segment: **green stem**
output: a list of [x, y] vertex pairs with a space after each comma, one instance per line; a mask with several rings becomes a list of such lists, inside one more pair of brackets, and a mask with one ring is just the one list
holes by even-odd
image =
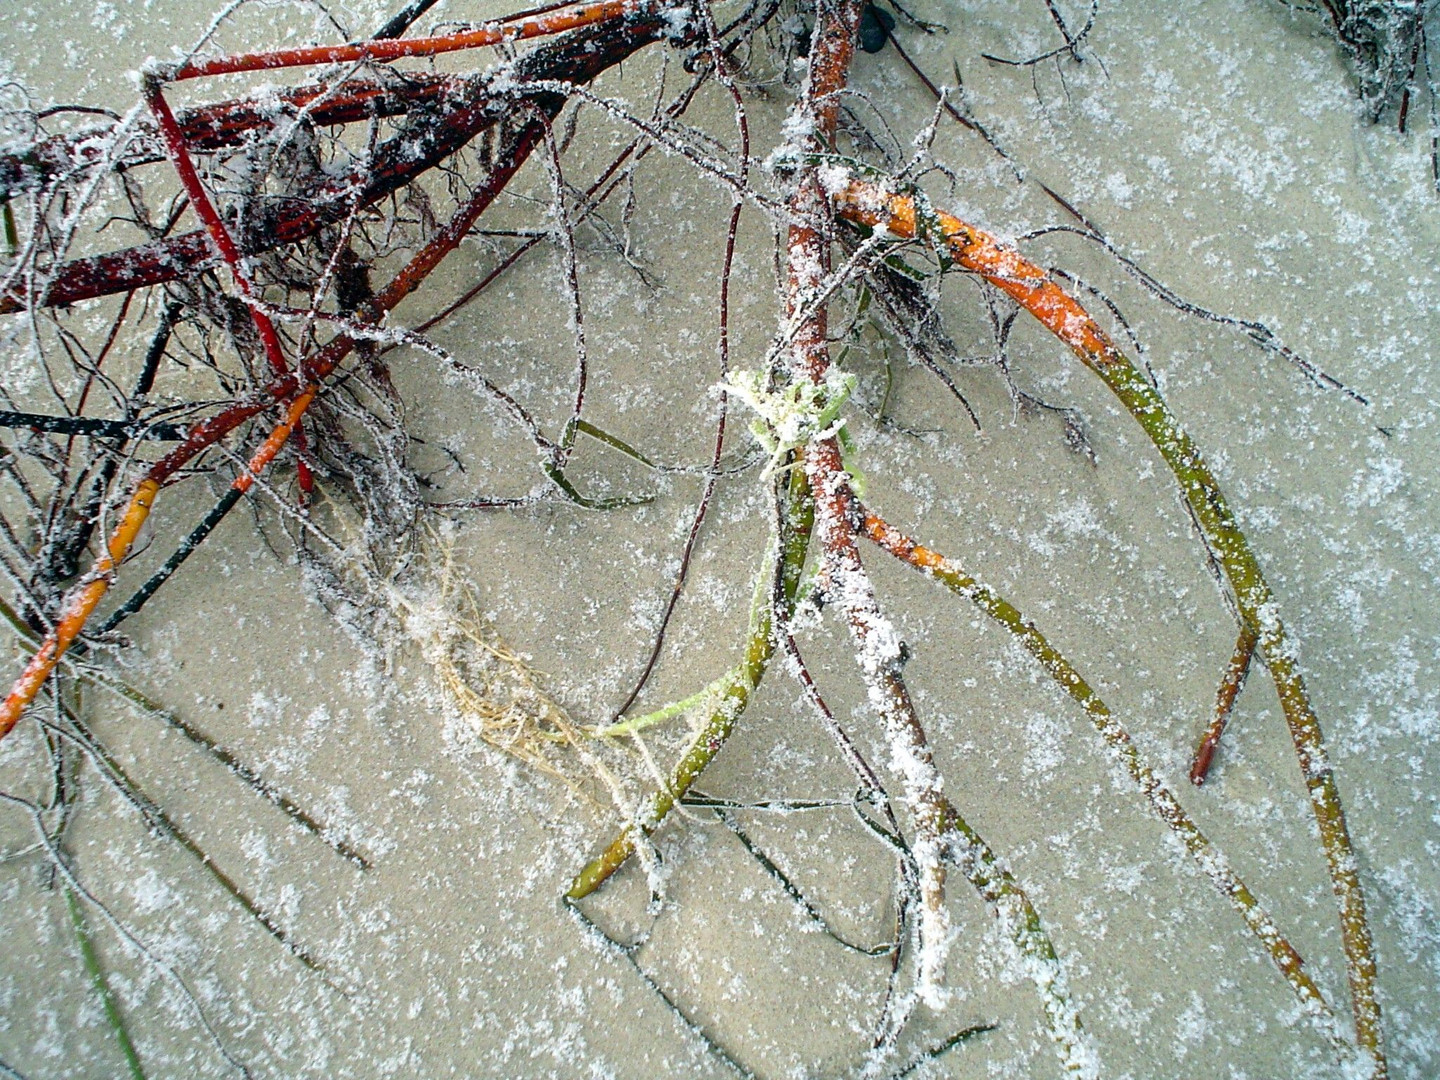
[[1322, 733], [1272, 592], [1251, 547], [1202, 454], [1162, 398], [1128, 359], [1112, 348], [1105, 357], [1085, 357], [1087, 365], [1101, 377], [1145, 431], [1176, 478], [1232, 588], [1243, 623], [1258, 634], [1259, 644], [1274, 682], [1314, 812], [1338, 904], [1357, 1040], [1374, 1061], [1373, 1078], [1381, 1080], [1388, 1074], [1382, 1048], [1380, 1009], [1375, 997], [1376, 962], [1354, 850], [1335, 778], [1326, 752]]
[[985, 841], [966, 822], [946, 798], [942, 831], [948, 838], [951, 859], [983, 901], [990, 907], [1003, 933], [1009, 937], [1020, 957], [1023, 969], [1036, 987], [1047, 1018], [1050, 1035], [1060, 1050], [1062, 1068], [1067, 1076], [1090, 1078], [1098, 1076], [1098, 1061], [1081, 1023], [1079, 1011], [1071, 999], [1064, 969], [1039, 915], [1022, 886]]
[[733, 668], [694, 694], [646, 714], [611, 724], [593, 731], [592, 736], [610, 738], [628, 735], [656, 725], [693, 709], [707, 698], [731, 686], [738, 675]]
[[1228, 899], [1281, 972], [1307, 1012], [1311, 1013], [1343, 1059], [1354, 1052], [1320, 989], [1303, 968], [1303, 959], [1278, 929], [1265, 908], [1141, 757], [1128, 731], [1075, 668], [1021, 612], [1000, 595], [965, 572], [957, 563], [913, 542], [873, 514], [866, 514], [864, 535], [896, 557], [933, 576], [953, 592], [969, 600], [1008, 631], [1068, 695], [1080, 705], [1104, 741], [1164, 824], [1177, 836], [1220, 893]]
[[655, 468], [655, 463], [628, 443], [585, 420], [576, 420], [574, 426], [576, 431], [587, 435], [596, 440], [605, 444], [648, 467]]
[[[655, 792], [640, 819], [625, 828], [606, 850], [582, 870], [565, 896], [570, 900], [579, 900], [594, 892], [633, 855], [638, 834], [649, 837], [704, 771], [728, 739], [763, 676], [774, 653], [773, 604], [769, 588], [773, 568], [771, 558], [767, 557], [758, 577], [742, 661], [726, 680], [720, 701], [671, 773], [665, 788]], [[813, 507], [802, 470], [792, 468], [789, 472], [789, 493], [782, 508], [783, 536], [770, 540], [781, 547], [781, 594], [787, 608], [793, 602], [806, 558], [813, 521]]]
[[73, 890], [67, 885], [64, 890], [71, 921], [76, 933], [84, 963], [94, 988], [102, 1002], [106, 1018], [126, 1061], [130, 1077], [134, 1080], [146, 1080], [140, 1060], [103, 971], [78, 898]]
[[18, 254], [19, 244], [18, 234], [12, 206], [8, 198], [0, 202], [0, 214], [3, 214], [3, 224], [7, 255], [13, 257]]
[[546, 461], [541, 466], [546, 475], [569, 500], [585, 509], [600, 511], [606, 511], [648, 504], [654, 500], [653, 495], [603, 498], [597, 499], [582, 495], [567, 478], [561, 468], [551, 461]]
[[33, 653], [40, 643], [39, 637], [9, 604], [0, 597], [0, 618], [7, 622], [21, 639], [29, 653]]

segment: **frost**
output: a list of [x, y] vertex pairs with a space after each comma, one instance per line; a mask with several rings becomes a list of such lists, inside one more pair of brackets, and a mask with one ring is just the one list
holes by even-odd
[[136, 879], [132, 887], [132, 894], [137, 914], [144, 916], [173, 909], [178, 898], [176, 893], [155, 869], [150, 869]]
[[1356, 473], [1352, 480], [1347, 500], [1352, 507], [1367, 506], [1377, 506], [1400, 490], [1405, 481], [1404, 465], [1396, 458], [1386, 453], [1367, 460], [1365, 471]]
[[1198, 1045], [1209, 1036], [1211, 1027], [1204, 1000], [1196, 991], [1191, 991], [1189, 1004], [1185, 1011], [1177, 1018], [1175, 1040], [1173, 1049], [1177, 1059], [1184, 1059], [1192, 1047]]

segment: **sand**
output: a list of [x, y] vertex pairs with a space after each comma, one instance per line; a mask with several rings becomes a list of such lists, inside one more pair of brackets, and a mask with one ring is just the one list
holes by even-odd
[[[663, 828], [664, 902], [647, 913], [645, 877], [632, 866], [585, 910], [619, 939], [647, 938], [628, 958], [596, 945], [557, 899], [615, 826], [560, 784], [482, 746], [452, 718], [418, 648], [355, 641], [307, 594], [294, 561], [259, 540], [279, 537], [273, 501], [233, 518], [127, 629], [134, 641], [113, 670], [217, 740], [372, 861], [361, 873], [176, 734], [104, 691], [87, 689], [83, 708], [135, 781], [322, 967], [314, 973], [250, 918], [182, 847], [159, 838], [90, 770], [69, 836], [77, 877], [151, 959], [87, 904], [96, 945], [149, 1077], [234, 1075], [193, 1009], [197, 1000], [224, 1050], [259, 1076], [720, 1077], [734, 1075], [692, 1024], [757, 1077], [846, 1077], [860, 1067], [884, 989], [886, 966], [827, 937], [724, 825], [698, 809]], [[1267, 324], [1283, 342], [1370, 400], [1319, 388], [1236, 330], [1182, 315], [1149, 297], [1094, 245], [1064, 233], [1024, 241], [1026, 251], [1091, 283], [1122, 306], [1168, 399], [1215, 465], [1278, 593], [1332, 751], [1372, 912], [1393, 1077], [1434, 1076], [1439, 1055], [1438, 680], [1436, 364], [1440, 200], [1429, 187], [1429, 131], [1419, 109], [1406, 136], [1364, 120], [1344, 64], [1313, 18], [1276, 3], [1103, 4], [1080, 62], [1009, 69], [980, 55], [1029, 56], [1056, 43], [1043, 4], [916, 2], [950, 34], [901, 39], [937, 81], [962, 68], [969, 106], [1030, 178], [1022, 185], [981, 141], [944, 121], [934, 151], [956, 174], [926, 178], [932, 199], [1009, 239], [1071, 220], [1036, 183], [1061, 193], [1156, 278], [1198, 306]], [[886, 425], [868, 419], [884, 395], [884, 356], [872, 332], [843, 361], [859, 378], [851, 422], [871, 504], [1006, 593], [1074, 660], [1272, 911], [1332, 1000], [1346, 1000], [1334, 902], [1275, 694], [1259, 670], [1243, 692], [1212, 783], [1196, 792], [1183, 777], [1234, 641], [1234, 626], [1163, 466], [1131, 421], [1054, 340], [1018, 322], [1010, 351], [1016, 384], [1082, 416], [1096, 462], [1070, 450], [1056, 415], [1017, 414], [994, 366], [964, 367], [957, 378], [985, 429], [895, 347]], [[976, 610], [875, 556], [876, 587], [914, 654], [907, 671], [952, 798], [1031, 892], [1064, 962], [1107, 1078], [1342, 1076], [1280, 977], [1115, 771], [1086, 720]], [[577, 722], [606, 723], [642, 668], [701, 486], [695, 471], [659, 475], [591, 442], [575, 468], [588, 490], [656, 495], [646, 506], [596, 513], [552, 501], [518, 511], [457, 516], [454, 574]], [[580, 261], [593, 374], [587, 418], [662, 463], [703, 466], [715, 413], [714, 297], [729, 196], [670, 157], [641, 172], [630, 231], [648, 286], [598, 233], [582, 231]], [[33, 852], [0, 862], [0, 1060], [28, 1078], [121, 1076], [123, 1061], [83, 968], [63, 896]], [[0, 58], [40, 99], [129, 106], [126, 71], [192, 37], [203, 20], [188, 4], [79, 2], [18, 5], [0, 25]], [[1034, 990], [1014, 977], [982, 904], [954, 876], [950, 1007], [916, 1014], [895, 1064], [973, 1023], [996, 1026], [927, 1066], [934, 1077], [1059, 1076]], [[638, 709], [692, 694], [736, 662], [766, 525], [756, 468], [721, 480], [667, 647]], [[536, 251], [434, 338], [520, 395], [553, 433], [565, 417], [574, 361], [556, 249]], [[846, 808], [794, 814], [741, 811], [734, 818], [841, 937], [872, 945], [892, 934], [889, 857]], [[494, 409], [410, 353], [394, 364], [413, 432], [456, 453], [465, 473], [418, 449], [439, 498], [522, 494], [543, 482], [527, 439]], [[731, 799], [849, 798], [854, 786], [791, 679], [777, 667], [702, 786]], [[932, 107], [891, 48], [856, 62], [853, 110], [905, 157]], [[755, 367], [777, 325], [768, 224], [746, 216], [735, 283], [735, 363]], [[800, 640], [836, 714], [878, 763], [885, 757], [842, 633], [829, 621]], [[0, 745], [0, 790], [43, 798], [50, 780], [33, 723]], [[399, 315], [416, 322], [494, 263], [501, 242], [468, 245]], [[295, 8], [254, 7], [225, 31], [227, 48], [279, 42], [313, 24]], [[962, 350], [987, 348], [987, 314], [971, 282], [950, 281], [945, 312]], [[621, 134], [589, 110], [569, 165], [585, 183]], [[648, 102], [660, 68], [646, 56], [600, 83], [602, 92]], [[155, 536], [176, 538], [205, 504], [195, 495], [162, 508]], [[35, 841], [29, 818], [7, 804], [0, 825], [7, 857]], [[756, 147], [774, 143], [785, 92], [753, 106]], [[694, 119], [727, 140], [734, 126], [719, 95], [701, 98]], [[351, 28], [376, 25], [385, 12], [367, 1], [337, 13]], [[675, 754], [683, 720], [648, 742], [662, 765]], [[537, 209], [512, 203], [494, 220], [535, 228]], [[449, 4], [432, 17], [462, 19], [503, 10]], [[434, 593], [434, 568], [405, 579], [412, 596]], [[745, 452], [744, 416], [735, 413], [730, 449]], [[544, 196], [545, 175], [531, 166], [523, 189]]]

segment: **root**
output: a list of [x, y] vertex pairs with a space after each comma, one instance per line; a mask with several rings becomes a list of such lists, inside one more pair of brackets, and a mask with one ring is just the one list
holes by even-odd
[[460, 578], [453, 556], [453, 548], [437, 537], [437, 550], [427, 562], [437, 590], [429, 600], [417, 603], [396, 596], [404, 632], [417, 646], [446, 695], [445, 710], [483, 742], [580, 791], [573, 751], [588, 737], [543, 686], [544, 675], [505, 642], [479, 608], [475, 590]]

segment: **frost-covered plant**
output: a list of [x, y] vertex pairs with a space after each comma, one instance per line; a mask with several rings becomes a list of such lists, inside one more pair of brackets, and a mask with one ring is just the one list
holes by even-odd
[[[222, 56], [207, 44], [239, 5], [229, 7], [188, 55], [143, 69], [140, 105], [106, 122], [46, 133], [43, 110], [12, 108], [5, 127], [24, 134], [0, 159], [9, 244], [0, 291], [21, 373], [5, 391], [7, 492], [0, 555], [10, 598], [2, 610], [29, 656], [0, 712], [0, 737], [33, 720], [58, 779], [83, 755], [154, 826], [203, 859], [231, 897], [320, 978], [325, 966], [163, 813], [87, 727], [77, 688], [98, 685], [137, 700], [104, 657], [125, 643], [117, 634], [250, 492], [271, 495], [271, 535], [284, 528], [312, 594], [385, 663], [413, 649], [442, 689], [445, 717], [611, 812], [615, 839], [576, 875], [565, 899], [590, 932], [599, 930], [580, 905], [637, 856], [658, 899], [666, 882], [653, 837], [680, 810], [729, 810], [696, 786], [744, 718], [763, 680], [790, 676], [853, 777], [853, 810], [894, 860], [895, 939], [872, 951], [889, 962], [885, 993], [859, 1073], [901, 1076], [978, 1032], [971, 1027], [903, 1062], [900, 1043], [918, 1009], [945, 1007], [954, 884], [962, 880], [993, 914], [1011, 971], [1034, 985], [1065, 1075], [1096, 1078], [1105, 1071], [1063, 963], [1029, 891], [962, 813], [905, 673], [911, 652], [860, 554], [862, 541], [931, 577], [996, 623], [1085, 714], [1120, 774], [1236, 914], [1344, 1068], [1378, 1080], [1387, 1072], [1365, 896], [1338, 789], [1292, 638], [1261, 566], [1211, 467], [1148, 373], [1115, 340], [1130, 328], [1102, 296], [1104, 324], [1082, 303], [1086, 291], [978, 227], [931, 205], [936, 123], [947, 113], [1000, 151], [986, 131], [934, 85], [936, 110], [901, 161], [844, 104], [856, 42], [877, 53], [894, 37], [897, 17], [862, 0], [714, 5], [666, 0], [605, 0], [554, 6], [427, 37], [401, 36], [431, 4], [419, 0], [364, 41]], [[1350, 996], [1348, 1024], [1259, 899], [1146, 760], [1116, 713], [1034, 622], [995, 590], [861, 501], [862, 451], [850, 430], [860, 378], [831, 357], [836, 342], [879, 327], [968, 407], [949, 372], [960, 352], [947, 336], [936, 295], [945, 274], [965, 274], [983, 290], [1002, 374], [1010, 328], [1023, 312], [1071, 350], [1137, 424], [1175, 480], [1236, 620], [1236, 654], [1192, 779], [1203, 781], [1233, 699], [1252, 662], [1263, 662], [1277, 688], [1337, 900]], [[657, 474], [664, 470], [622, 436], [595, 424], [582, 278], [581, 226], [645, 279], [623, 216], [618, 230], [600, 211], [654, 149], [679, 159], [728, 197], [730, 216], [719, 286], [719, 378], [695, 377], [702, 394], [716, 389], [722, 408], [703, 492], [644, 674], [614, 718], [590, 724], [570, 714], [455, 578], [440, 517], [554, 504], [605, 514], [645, 503], [576, 480], [582, 436]], [[630, 711], [657, 659], [719, 476], [739, 470], [767, 509], [744, 636], [724, 675], [680, 700], [637, 716]], [[558, 253], [575, 369], [553, 429], [523, 389], [433, 341], [429, 332], [539, 243]], [[531, 445], [539, 465], [525, 494], [435, 505], [387, 355], [403, 348], [430, 361], [435, 382], [470, 389]], [[486, 277], [431, 319], [410, 326], [396, 310], [478, 226], [532, 155], [540, 157], [547, 218]], [[730, 365], [730, 303], [740, 220], [748, 210], [775, 231], [780, 325], [758, 369]], [[1357, 57], [1368, 102], [1393, 98], [1404, 51], [1423, 42], [1423, 5], [1327, 3], [1337, 35]], [[57, 779], [47, 801], [3, 796], [34, 823], [37, 852], [60, 874], [82, 951], [134, 1075], [142, 1068], [95, 957], [81, 903], [105, 910], [83, 887], [65, 844], [69, 790]], [[833, 712], [800, 647], [827, 612], [839, 616], [879, 739], [863, 740]], [[224, 490], [194, 530], [138, 584], [130, 572], [156, 500], [202, 474]], [[678, 53], [689, 82], [649, 111], [590, 84], [651, 45]], [[176, 112], [176, 83], [305, 67], [321, 69], [313, 82]], [[585, 191], [566, 175], [580, 105], [623, 132], [628, 145]], [[166, 720], [352, 863], [368, 862], [202, 732], [166, 713]], [[1119, 253], [1072, 205], [1053, 197], [1151, 293], [1193, 314], [1240, 327], [1257, 343], [1326, 381], [1262, 326], [1189, 306]], [[756, 152], [750, 112], [772, 42], [784, 61], [768, 82], [794, 89], [772, 153]], [[393, 62], [545, 38], [474, 76], [399, 70]], [[125, 298], [97, 342], [82, 342], [58, 309], [116, 294]], [[728, 139], [689, 122], [685, 113], [708, 83], [730, 102], [736, 133]], [[121, 251], [92, 252], [97, 220], [121, 204], [145, 240]], [[759, 456], [726, 464], [729, 399], [745, 405]], [[692, 716], [674, 764], [661, 762], [645, 739]], [[1078, 33], [1048, 4], [1066, 44], [1045, 56], [1079, 59], [1095, 13]], [[132, 318], [150, 331], [138, 355], [109, 356]], [[215, 1034], [197, 993], [167, 968], [208, 1033]], [[773, 862], [768, 867], [811, 916], [815, 911]], [[889, 784], [861, 747], [882, 746]], [[709, 1039], [716, 1056], [744, 1072], [736, 1055]], [[143, 186], [135, 173], [159, 162], [158, 179]], [[1066, 435], [1085, 446], [1072, 412]]]
[[[1432, 0], [1321, 0], [1321, 6], [1329, 18], [1330, 28], [1353, 61], [1359, 79], [1361, 95], [1372, 115], [1378, 118], [1383, 110], [1395, 106], [1412, 85], [1418, 72], [1418, 60], [1424, 47], [1425, 21], [1435, 6]], [[1428, 75], [1428, 55], [1425, 60]]]

